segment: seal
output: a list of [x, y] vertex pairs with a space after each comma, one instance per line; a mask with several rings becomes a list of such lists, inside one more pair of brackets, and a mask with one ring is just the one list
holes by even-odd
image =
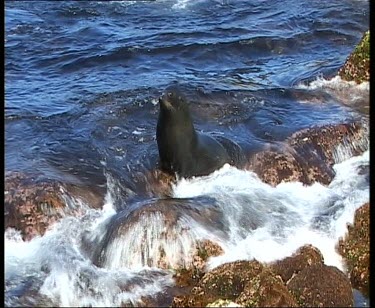
[[159, 99], [160, 110], [157, 125], [156, 135], [158, 147], [160, 162], [162, 170], [186, 178], [190, 177], [207, 175], [220, 168], [226, 163], [232, 164], [233, 160], [222, 142], [209, 135], [197, 132], [194, 127], [187, 100], [178, 87], [174, 85], [167, 88], [164, 93]]

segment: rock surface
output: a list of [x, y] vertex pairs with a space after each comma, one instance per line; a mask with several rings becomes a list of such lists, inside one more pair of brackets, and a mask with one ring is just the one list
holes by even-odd
[[367, 127], [360, 123], [350, 123], [346, 124], [328, 125], [321, 127], [315, 127], [300, 131], [291, 136], [278, 148], [262, 151], [254, 155], [250, 160], [247, 169], [254, 171], [263, 181], [273, 186], [275, 186], [281, 182], [299, 181], [305, 184], [310, 185], [317, 182], [327, 185], [331, 182], [335, 174], [333, 167], [334, 163], [338, 163], [342, 160], [341, 153], [349, 152], [352, 155], [358, 155], [364, 152], [368, 147], [368, 131]]
[[224, 253], [223, 249], [216, 243], [208, 240], [203, 240], [198, 242], [196, 248], [191, 267], [179, 269], [176, 272], [174, 276], [176, 283], [179, 287], [186, 287], [191, 286], [198, 282], [200, 278], [202, 278], [205, 272], [205, 268], [207, 260], [211, 257], [218, 256]]
[[38, 235], [43, 235], [48, 228], [50, 226], [61, 218], [68, 214], [73, 215], [78, 215], [82, 209], [78, 207], [76, 208], [69, 206], [69, 202], [67, 198], [79, 198], [93, 207], [99, 207], [102, 203], [102, 197], [81, 187], [64, 185], [56, 181], [46, 180], [37, 180], [32, 176], [16, 172], [8, 172], [5, 177], [4, 204], [4, 230], [8, 228], [14, 228], [20, 231], [24, 240], [29, 240]]
[[[353, 295], [350, 281], [346, 275], [335, 267], [325, 265], [321, 252], [315, 247], [311, 245], [306, 245], [299, 248], [293, 255], [270, 264], [264, 264], [255, 260], [249, 261], [238, 261], [224, 264], [205, 273], [196, 279], [188, 282], [195, 285], [190, 291], [174, 297], [171, 307], [202, 307], [214, 304], [230, 307], [229, 303], [247, 307], [307, 307], [311, 306], [322, 307], [353, 307]], [[181, 282], [177, 280], [177, 284]]]
[[224, 299], [232, 301], [237, 304], [244, 306], [263, 307], [267, 306], [272, 307], [296, 307], [297, 303], [280, 278], [273, 273], [269, 268], [255, 260], [253, 261], [238, 261], [222, 265], [205, 274], [199, 282], [191, 291], [189, 295], [179, 296], [175, 297], [172, 303], [172, 307], [180, 307], [184, 306], [197, 307], [202, 307], [207, 305], [220, 299]]
[[240, 305], [233, 302], [229, 300], [225, 300], [219, 299], [214, 302], [207, 305], [206, 307], [244, 307]]
[[347, 59], [344, 65], [339, 72], [339, 76], [343, 79], [347, 81], [354, 81], [357, 83], [361, 83], [365, 81], [370, 81], [370, 31], [367, 31], [362, 38], [360, 42], [352, 53]]
[[281, 277], [283, 281], [287, 284], [289, 280], [305, 268], [312, 265], [317, 264], [323, 264], [324, 260], [323, 256], [318, 249], [311, 245], [306, 245], [299, 248], [293, 255], [277, 261], [271, 264], [270, 266], [273, 271], [274, 272]]
[[313, 265], [306, 267], [289, 281], [287, 287], [296, 298], [300, 306], [305, 307], [352, 307], [354, 303], [352, 288], [349, 280], [344, 273], [335, 267], [322, 264], [313, 264]]
[[353, 287], [362, 290], [365, 294], [369, 294], [369, 277], [370, 255], [370, 204], [366, 203], [355, 212], [354, 224], [348, 225], [348, 232], [344, 239], [340, 239], [338, 245], [338, 251], [344, 258], [346, 263], [349, 276]]

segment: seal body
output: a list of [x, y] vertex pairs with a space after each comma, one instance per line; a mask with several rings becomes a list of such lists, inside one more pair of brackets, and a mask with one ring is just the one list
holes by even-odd
[[159, 99], [160, 111], [157, 126], [156, 134], [160, 160], [161, 168], [170, 173], [176, 173], [181, 177], [187, 177], [207, 175], [220, 168], [226, 163], [230, 163], [231, 159], [225, 147], [216, 139], [208, 135], [197, 132], [194, 127], [190, 113], [188, 104], [185, 98], [176, 86], [172, 86], [167, 88], [163, 96]]

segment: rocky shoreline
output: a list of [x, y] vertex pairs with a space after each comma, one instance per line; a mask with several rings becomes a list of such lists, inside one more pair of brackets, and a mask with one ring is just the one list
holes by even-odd
[[[200, 261], [199, 267], [178, 270], [175, 275], [176, 284], [184, 295], [174, 296], [171, 307], [304, 307], [354, 307], [353, 288], [361, 290], [365, 295], [369, 296], [369, 202], [357, 209], [353, 226], [348, 224], [349, 232], [345, 239], [340, 239], [338, 243], [338, 250], [344, 258], [348, 268], [347, 275], [336, 267], [325, 265], [322, 253], [315, 247], [309, 244], [299, 248], [293, 255], [271, 263], [261, 263], [256, 260], [246, 261], [238, 261], [224, 264], [205, 273], [203, 263], [211, 256], [218, 256], [222, 249], [213, 243], [206, 242], [204, 247], [209, 248], [202, 254], [206, 257]], [[145, 301], [146, 304], [151, 302]]]
[[[307, 245], [300, 248], [291, 256], [270, 264], [262, 264], [255, 260], [249, 261], [240, 261], [224, 264], [204, 274], [192, 287], [189, 294], [175, 297], [172, 302], [172, 307], [203, 307], [299, 307], [350, 307], [354, 306], [353, 288], [358, 289], [365, 295], [369, 297], [370, 231], [370, 204], [366, 203], [355, 211], [354, 224], [349, 224], [346, 236], [337, 243], [337, 250], [342, 256], [347, 269], [346, 274], [335, 267], [325, 265], [323, 257], [319, 250], [311, 245]], [[309, 184], [317, 181], [327, 185], [332, 179], [332, 173], [329, 167], [333, 164], [332, 144], [333, 140], [342, 140], [343, 136], [338, 136], [338, 132], [349, 132], [349, 128], [344, 126], [339, 128], [328, 128], [299, 132], [289, 139], [288, 143], [295, 151], [318, 153], [319, 159], [312, 157], [312, 161], [325, 161], [323, 169], [318, 165], [311, 164], [312, 168], [305, 168], [298, 165], [298, 160], [291, 155], [274, 152], [260, 152], [255, 158], [256, 173], [266, 182], [272, 185], [276, 185], [282, 181], [290, 181], [297, 180]], [[339, 74], [342, 79], [359, 83], [369, 80], [369, 31], [367, 31], [354, 51], [348, 58]], [[267, 164], [269, 168], [263, 168]]]
[[[224, 251], [217, 244], [207, 241], [198, 244], [191, 268], [176, 269], [174, 277], [177, 285], [161, 299], [144, 299], [143, 304], [147, 306], [159, 305], [206, 307], [308, 307], [312, 306], [337, 307], [350, 307], [354, 305], [353, 288], [361, 290], [365, 296], [369, 295], [369, 259], [370, 225], [369, 216], [370, 204], [366, 203], [356, 211], [353, 225], [349, 225], [347, 235], [337, 243], [337, 250], [344, 258], [347, 269], [346, 274], [335, 267], [326, 265], [320, 251], [309, 244], [298, 249], [293, 255], [269, 264], [261, 263], [256, 260], [231, 262], [207, 271], [205, 265], [209, 257], [220, 255]], [[308, 185], [317, 182], [328, 185], [334, 176], [333, 164], [338, 162], [338, 154], [334, 151], [344, 142], [352, 144], [351, 155], [359, 155], [368, 148], [368, 128], [361, 123], [349, 123], [313, 128], [299, 132], [288, 138], [281, 149], [272, 149], [258, 153], [250, 160], [247, 169], [252, 170], [265, 182], [274, 186], [283, 181], [300, 181]], [[15, 228], [20, 231], [24, 240], [29, 240], [38, 235], [43, 235], [52, 224], [66, 215], [80, 215], [85, 209], [84, 205], [80, 208], [69, 207], [69, 198], [82, 200], [93, 208], [99, 208], [103, 203], [103, 195], [74, 185], [69, 186], [50, 180], [37, 181], [31, 176], [16, 172], [10, 172], [5, 175], [5, 218], [4, 231], [8, 228]], [[339, 73], [342, 79], [360, 82], [369, 81], [369, 30]], [[167, 191], [171, 185], [158, 185], [157, 193], [168, 195]], [[164, 178], [160, 174], [153, 177], [156, 184]]]

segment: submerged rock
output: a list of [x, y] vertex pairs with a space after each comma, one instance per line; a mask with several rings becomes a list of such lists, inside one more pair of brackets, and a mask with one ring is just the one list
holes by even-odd
[[352, 307], [354, 303], [353, 295], [350, 281], [345, 274], [335, 267], [322, 264], [313, 264], [313, 265], [306, 267], [291, 279], [287, 285], [288, 288], [296, 298], [300, 306], [305, 307]]
[[145, 266], [154, 266], [164, 269], [191, 269], [194, 265], [196, 269], [204, 264], [202, 258], [196, 257], [196, 246], [199, 239], [197, 231], [201, 226], [210, 231], [223, 230], [227, 228], [223, 222], [223, 214], [215, 204], [215, 199], [208, 197], [199, 197], [188, 199], [153, 199], [131, 204], [114, 215], [104, 222], [105, 226], [99, 228], [92, 233], [88, 232], [84, 235], [82, 248], [96, 266], [116, 269], [125, 267], [130, 268]]
[[339, 76], [343, 79], [347, 81], [354, 81], [357, 83], [361, 83], [365, 81], [370, 81], [370, 31], [367, 31], [362, 38], [360, 42], [352, 53], [347, 59], [343, 67], [339, 71]]
[[82, 209], [69, 202], [69, 198], [74, 199], [78, 198], [94, 207], [100, 205], [102, 197], [95, 193], [81, 187], [70, 185], [64, 185], [56, 181], [48, 180], [37, 180], [31, 176], [17, 172], [8, 172], [5, 177], [4, 204], [4, 231], [8, 228], [14, 228], [21, 231], [23, 240], [29, 240], [38, 235], [43, 235], [49, 226], [63, 217], [68, 214], [73, 215], [79, 215]]
[[351, 282], [354, 288], [362, 290], [365, 294], [369, 294], [369, 277], [370, 255], [370, 204], [366, 203], [356, 211], [353, 224], [348, 225], [348, 232], [344, 239], [340, 239], [338, 245], [338, 252], [344, 257]]
[[363, 124], [359, 122], [345, 124], [329, 125], [321, 127], [314, 127], [297, 132], [291, 136], [283, 143], [276, 147], [256, 153], [249, 161], [247, 169], [255, 172], [259, 176], [261, 180], [273, 186], [275, 186], [281, 182], [299, 181], [308, 185], [318, 182], [325, 185], [329, 184], [335, 175], [333, 168], [334, 164], [355, 155], [359, 155], [368, 149], [369, 142], [367, 124]]

